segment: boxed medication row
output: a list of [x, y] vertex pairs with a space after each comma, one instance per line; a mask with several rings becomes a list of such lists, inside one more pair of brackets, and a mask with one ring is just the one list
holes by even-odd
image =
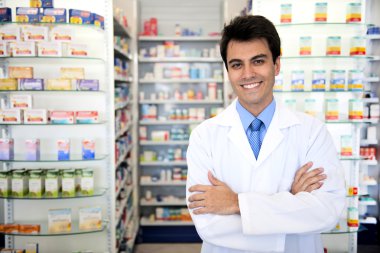
[[74, 30], [66, 27], [52, 27], [52, 28], [40, 26], [30, 26], [27, 25], [22, 28], [18, 26], [4, 26], [0, 28], [0, 40], [3, 41], [13, 42], [20, 41], [25, 41], [46, 42], [69, 42], [73, 41]]
[[46, 80], [38, 78], [21, 78], [17, 80], [16, 78], [0, 78], [0, 90], [26, 90], [32, 91], [55, 90], [57, 91], [62, 90], [67, 90], [90, 91], [99, 91], [99, 80], [89, 79], [76, 79], [78, 80], [72, 79], [63, 78], [55, 79], [46, 79]]
[[32, 234], [36, 234], [40, 233], [41, 228], [39, 224], [17, 224], [14, 223], [10, 224], [0, 224], [0, 233], [11, 233]]

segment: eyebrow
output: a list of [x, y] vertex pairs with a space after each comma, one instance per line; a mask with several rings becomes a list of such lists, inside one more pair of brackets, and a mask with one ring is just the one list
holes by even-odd
[[[265, 54], [260, 54], [258, 55], [257, 55], [251, 58], [250, 61], [253, 61], [261, 58], [265, 58], [269, 57]], [[234, 62], [242, 62], [242, 60], [238, 59], [231, 59], [228, 63], [228, 64], [232, 64]]]

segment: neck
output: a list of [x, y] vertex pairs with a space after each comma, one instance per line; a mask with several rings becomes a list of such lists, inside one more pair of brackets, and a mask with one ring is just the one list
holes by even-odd
[[265, 110], [273, 100], [274, 99], [272, 95], [271, 99], [266, 102], [259, 105], [257, 104], [248, 104], [242, 103], [239, 99], [240, 104], [248, 111], [254, 116], [257, 117], [261, 112]]

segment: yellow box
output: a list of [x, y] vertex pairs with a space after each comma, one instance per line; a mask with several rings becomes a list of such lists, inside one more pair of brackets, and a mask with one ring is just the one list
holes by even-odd
[[18, 86], [17, 79], [13, 78], [6, 78], [4, 79], [0, 79], [0, 90], [18, 90]]
[[15, 78], [19, 79], [24, 78], [33, 78], [33, 67], [9, 67], [8, 70], [8, 77], [11, 78]]
[[47, 82], [46, 86], [46, 90], [73, 90], [72, 85], [72, 83], [70, 79], [66, 79], [63, 78], [59, 79], [48, 79]]
[[61, 78], [72, 79], [85, 79], [85, 73], [84, 68], [68, 68], [62, 67], [60, 70], [60, 76]]

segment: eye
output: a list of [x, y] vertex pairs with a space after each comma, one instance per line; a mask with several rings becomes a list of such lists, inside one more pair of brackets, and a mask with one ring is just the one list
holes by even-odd
[[241, 63], [233, 63], [232, 65], [231, 63], [231, 68], [235, 69], [239, 69], [242, 65]]
[[260, 65], [264, 64], [265, 61], [262, 59], [257, 59], [253, 61], [253, 64], [256, 65]]

